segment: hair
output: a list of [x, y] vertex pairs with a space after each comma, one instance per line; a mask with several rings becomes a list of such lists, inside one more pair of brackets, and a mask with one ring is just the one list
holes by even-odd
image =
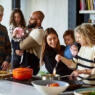
[[25, 27], [26, 25], [26, 24], [22, 11], [19, 9], [17, 8], [13, 10], [10, 18], [10, 26], [12, 24], [17, 27], [17, 25], [14, 18], [15, 13], [18, 13], [21, 17], [21, 22], [20, 23], [21, 27]]
[[63, 38], [66, 36], [70, 35], [73, 40], [75, 41], [74, 32], [75, 31], [68, 29], [70, 30], [66, 30], [63, 35]]
[[82, 34], [82, 36], [89, 46], [91, 46], [95, 45], [95, 28], [90, 24], [82, 24], [80, 25], [74, 29], [75, 34], [76, 33], [79, 33], [81, 36]]
[[1, 4], [0, 7], [0, 15], [2, 13], [3, 15], [4, 9], [4, 8]]
[[57, 36], [58, 40], [58, 42], [56, 48], [55, 48], [58, 52], [59, 54], [61, 51], [61, 49], [59, 40], [57, 32], [52, 28], [47, 28], [45, 31], [45, 35], [43, 41], [41, 54], [40, 63], [41, 65], [43, 60], [44, 54], [46, 49], [50, 47], [47, 42], [47, 36], [50, 34], [55, 34]]
[[33, 14], [37, 14], [37, 15], [41, 22], [42, 22], [45, 16], [43, 12], [41, 11], [34, 11]]

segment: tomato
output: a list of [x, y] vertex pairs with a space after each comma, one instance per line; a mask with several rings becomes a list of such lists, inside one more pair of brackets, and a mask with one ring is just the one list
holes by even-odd
[[47, 86], [51, 87], [58, 87], [60, 85], [57, 83], [52, 83]]

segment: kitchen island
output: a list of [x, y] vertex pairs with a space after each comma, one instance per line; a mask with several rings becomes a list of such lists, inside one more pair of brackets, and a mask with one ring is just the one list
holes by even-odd
[[27, 85], [19, 83], [6, 80], [0, 80], [0, 95], [40, 95], [40, 94], [33, 86], [29, 85]]

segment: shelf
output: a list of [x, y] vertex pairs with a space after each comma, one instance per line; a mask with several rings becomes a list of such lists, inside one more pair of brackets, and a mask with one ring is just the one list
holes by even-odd
[[82, 14], [95, 14], [95, 10], [80, 10], [79, 13]]

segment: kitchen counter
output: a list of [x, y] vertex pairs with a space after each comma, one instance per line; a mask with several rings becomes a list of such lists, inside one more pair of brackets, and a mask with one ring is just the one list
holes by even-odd
[[29, 85], [27, 85], [19, 83], [13, 82], [6, 80], [0, 80], [0, 95], [39, 95], [39, 93], [33, 86]]

